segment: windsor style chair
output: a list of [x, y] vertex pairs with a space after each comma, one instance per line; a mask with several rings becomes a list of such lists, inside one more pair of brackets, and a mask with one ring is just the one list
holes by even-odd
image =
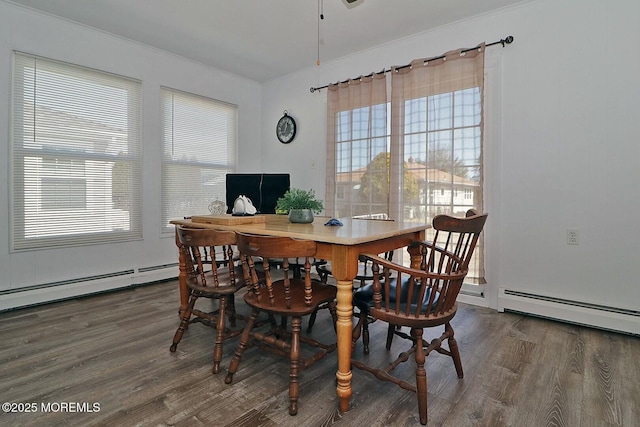
[[[433, 242], [415, 242], [407, 248], [413, 263], [421, 268], [412, 268], [397, 264], [375, 254], [364, 254], [373, 264], [373, 282], [354, 291], [354, 303], [360, 310], [361, 314], [353, 334], [353, 346], [357, 339], [357, 332], [367, 321], [367, 316], [388, 323], [386, 346], [387, 351], [391, 349], [393, 337], [398, 336], [411, 342], [411, 347], [399, 355], [395, 361], [382, 368], [368, 365], [366, 360], [352, 359], [352, 366], [370, 372], [378, 379], [392, 382], [402, 388], [416, 393], [421, 424], [427, 424], [427, 380], [425, 366], [426, 356], [434, 351], [451, 357], [459, 379], [464, 376], [458, 347], [450, 321], [455, 316], [457, 309], [456, 300], [468, 271], [470, 261], [487, 218], [487, 214], [477, 215], [471, 210], [466, 218], [457, 218], [445, 215], [436, 216], [432, 223], [435, 234]], [[409, 360], [412, 354], [416, 363], [415, 386], [393, 375], [393, 370], [402, 363]], [[423, 329], [444, 326], [444, 332], [437, 338], [430, 341], [423, 339]], [[402, 327], [410, 328], [410, 334], [403, 331]], [[441, 346], [446, 341], [448, 348]]]

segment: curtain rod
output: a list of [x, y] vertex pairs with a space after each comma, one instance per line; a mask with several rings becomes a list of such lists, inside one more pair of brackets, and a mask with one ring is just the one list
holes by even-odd
[[[504, 47], [508, 44], [511, 44], [515, 38], [512, 36], [507, 36], [507, 37], [498, 41], [490, 43], [484, 46], [487, 47], [495, 45], [500, 44]], [[370, 77], [376, 74], [385, 74], [393, 70], [391, 69], [386, 69], [376, 73], [372, 73], [366, 76], [362, 76], [353, 80], [356, 80], [365, 77]], [[309, 92], [313, 93], [329, 87], [329, 85], [325, 85], [320, 87], [311, 87]], [[425, 58], [425, 62], [431, 61], [444, 58], [446, 55], [441, 55], [439, 56], [426, 59]], [[468, 48], [461, 51], [462, 53], [472, 51], [478, 48], [476, 46], [472, 48]], [[396, 69], [400, 69], [412, 66], [408, 63], [407, 65], [395, 67]], [[345, 83], [350, 80], [346, 80], [338, 83]]]

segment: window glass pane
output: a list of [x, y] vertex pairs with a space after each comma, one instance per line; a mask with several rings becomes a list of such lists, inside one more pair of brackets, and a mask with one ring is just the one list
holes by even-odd
[[452, 109], [453, 103], [453, 93], [445, 93], [443, 94], [436, 95], [428, 97], [428, 126], [430, 130], [449, 129], [452, 127], [452, 123], [453, 113]]
[[426, 166], [431, 169], [444, 170], [450, 170], [453, 161], [451, 152], [452, 150], [452, 140], [453, 132], [449, 130], [433, 132], [427, 133], [427, 153]]
[[351, 138], [351, 115], [349, 111], [348, 111], [338, 113], [338, 117], [336, 122], [337, 124], [337, 136], [336, 141], [339, 142], [349, 141]]
[[381, 104], [379, 105], [374, 105], [372, 108], [372, 118], [371, 122], [372, 128], [372, 137], [382, 137], [386, 138], [389, 132], [387, 119], [388, 115], [388, 105]]
[[406, 160], [412, 163], [416, 162], [420, 162], [424, 163], [427, 157], [426, 152], [427, 147], [426, 140], [426, 133], [421, 133], [404, 135], [404, 151]]
[[388, 104], [379, 104], [336, 113], [337, 134], [336, 157], [336, 216], [355, 216], [377, 214], [382, 213], [386, 215], [388, 211], [388, 191], [389, 187], [388, 166], [388, 151], [389, 143]]
[[426, 98], [419, 98], [405, 101], [405, 117], [410, 118], [404, 121], [404, 131], [405, 135], [426, 131], [426, 120], [427, 116], [426, 111]]
[[455, 101], [454, 118], [454, 125], [456, 128], [468, 126], [479, 126], [481, 119], [481, 104], [480, 89], [476, 87], [468, 89], [454, 92]]
[[361, 139], [366, 138], [369, 134], [369, 125], [370, 109], [367, 107], [353, 110], [352, 115], [353, 119], [352, 124], [352, 134], [353, 139]]

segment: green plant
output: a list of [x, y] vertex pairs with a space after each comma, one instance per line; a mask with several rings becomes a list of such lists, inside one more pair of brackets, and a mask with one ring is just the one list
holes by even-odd
[[282, 197], [277, 200], [276, 208], [276, 212], [288, 212], [293, 209], [308, 209], [315, 213], [320, 213], [323, 209], [323, 203], [315, 197], [315, 193], [313, 189], [308, 191], [294, 188], [290, 188]]

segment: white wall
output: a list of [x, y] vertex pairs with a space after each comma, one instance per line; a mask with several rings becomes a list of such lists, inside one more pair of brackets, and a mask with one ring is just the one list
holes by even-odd
[[[117, 37], [6, 3], [0, 1], [0, 153], [0, 166], [2, 181], [0, 188], [0, 281], [0, 292], [6, 292], [0, 298], [0, 309], [27, 302], [33, 303], [52, 298], [153, 280], [163, 275], [177, 276], [177, 267], [156, 275], [139, 273], [137, 268], [152, 267], [178, 262], [173, 236], [161, 236], [160, 211], [160, 165], [162, 156], [161, 133], [160, 86], [166, 86], [239, 105], [239, 172], [260, 170], [261, 134], [261, 88], [258, 83]], [[141, 80], [143, 84], [143, 150], [144, 154], [143, 187], [143, 240], [126, 243], [79, 247], [75, 248], [11, 253], [9, 241], [9, 172], [10, 104], [12, 64], [12, 53], [16, 50], [118, 74]], [[125, 271], [130, 269], [135, 273], [113, 279], [103, 280], [71, 286], [65, 289], [35, 291], [25, 296], [6, 291], [54, 282]]]
[[[263, 85], [263, 106], [264, 164], [279, 165], [284, 162], [292, 174], [292, 185], [315, 190], [324, 195], [324, 170], [326, 91], [312, 95], [308, 88], [404, 64], [416, 58], [435, 56], [460, 47], [471, 47], [482, 41], [492, 42], [513, 34], [515, 42], [506, 48], [493, 46], [487, 49], [486, 184], [485, 207], [490, 216], [486, 227], [488, 295], [487, 305], [498, 307], [498, 287], [634, 310], [640, 300], [640, 225], [636, 222], [640, 208], [640, 110], [637, 103], [640, 98], [638, 43], [640, 39], [640, 2], [634, 0], [606, 2], [599, 0], [541, 0], [523, 4], [398, 41], [336, 61], [276, 79]], [[299, 120], [299, 134], [289, 146], [278, 144], [273, 129], [284, 108]], [[566, 245], [566, 229], [580, 229], [580, 246]]]

